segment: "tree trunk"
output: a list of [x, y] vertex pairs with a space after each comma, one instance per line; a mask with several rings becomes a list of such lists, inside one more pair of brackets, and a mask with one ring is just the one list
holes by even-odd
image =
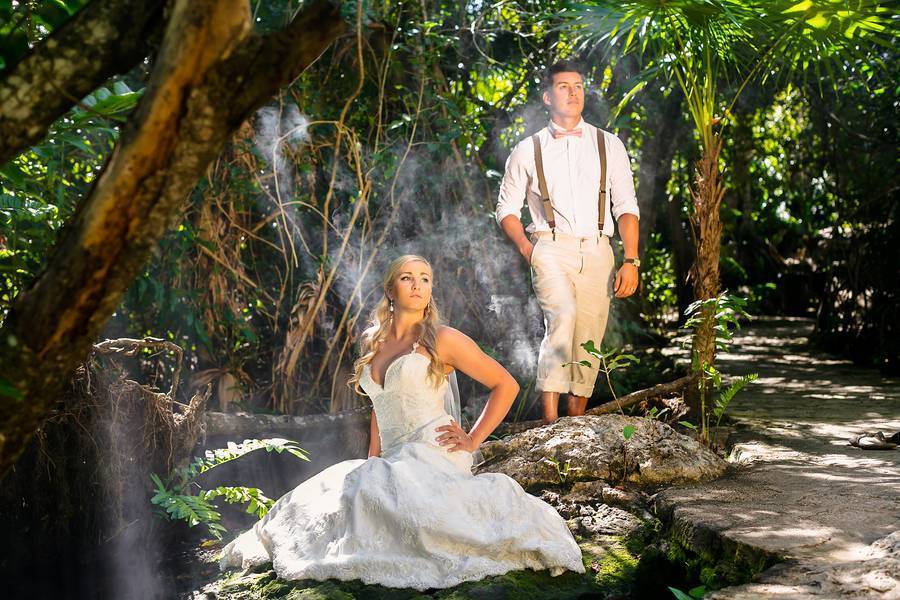
[[[176, 0], [146, 93], [104, 169], [66, 227], [42, 275], [15, 299], [0, 334], [0, 382], [8, 389], [0, 398], [0, 476], [8, 470], [43, 420], [74, 369], [87, 354], [96, 336], [145, 262], [155, 244], [176, 216], [181, 203], [227, 140], [248, 116], [313, 62], [344, 28], [337, 6], [321, 0], [310, 4], [282, 30], [265, 36], [250, 33], [249, 5], [240, 0]], [[59, 52], [72, 52], [72, 48], [59, 48]]]
[[[702, 300], [713, 298], [719, 293], [719, 260], [721, 244], [722, 225], [720, 217], [720, 210], [724, 189], [718, 167], [718, 160], [722, 145], [722, 138], [716, 133], [712, 146], [706, 150], [697, 165], [695, 183], [691, 193], [694, 204], [694, 212], [691, 218], [697, 252], [696, 260], [692, 268], [691, 275], [695, 299]], [[702, 364], [713, 365], [715, 353], [715, 306], [705, 306], [702, 311], [702, 323], [695, 330], [692, 346], [692, 353], [698, 369]]]
[[162, 31], [165, 0], [94, 0], [80, 10], [67, 22], [42, 41], [18, 63], [7, 68], [0, 79], [0, 165], [4, 164], [24, 150], [43, 139], [51, 124], [80, 100], [112, 76], [129, 70], [149, 53], [151, 40]]

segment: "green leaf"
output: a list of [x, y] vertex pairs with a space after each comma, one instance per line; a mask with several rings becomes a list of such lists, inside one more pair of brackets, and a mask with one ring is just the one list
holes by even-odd
[[79, 123], [99, 116], [116, 120], [123, 122], [124, 118], [120, 113], [131, 111], [143, 95], [144, 90], [132, 92], [130, 91], [114, 95], [104, 88], [99, 88], [90, 98], [95, 101], [89, 102], [87, 98], [82, 103], [91, 108], [91, 111], [81, 110], [73, 114], [73, 122]]
[[626, 441], [630, 439], [634, 434], [637, 428], [633, 425], [626, 425], [623, 429], [623, 436]]
[[695, 600], [691, 596], [684, 592], [676, 588], [667, 587], [677, 600]]
[[161, 480], [155, 473], [151, 473], [150, 476], [152, 480], [157, 487], [160, 491], [165, 491], [166, 489]]
[[113, 92], [120, 96], [127, 94], [132, 93], [132, 91], [123, 81], [117, 81], [113, 83]]
[[804, 0], [804, 1], [794, 5], [782, 11], [782, 14], [786, 14], [798, 12], [804, 12], [813, 6], [813, 2], [810, 0]]
[[6, 35], [0, 36], [0, 56], [3, 56], [6, 64], [14, 64], [29, 51], [29, 44], [27, 34], [21, 29], [16, 29]]
[[12, 398], [17, 401], [22, 401], [24, 397], [20, 390], [10, 383], [0, 378], [0, 396], [6, 396], [4, 397]]
[[596, 356], [594, 357], [600, 358], [601, 354], [600, 350], [596, 348], [595, 344], [594, 344], [593, 340], [589, 340], [581, 345], [584, 350], [590, 354]]
[[45, 0], [37, 5], [38, 7], [34, 14], [52, 31], [64, 24], [69, 19], [70, 14], [66, 7], [65, 3], [58, 0]]
[[13, 162], [10, 162], [0, 168], [0, 175], [10, 180], [16, 188], [24, 188], [29, 178], [29, 176], [25, 173]]
[[648, 81], [644, 80], [638, 83], [628, 91], [612, 111], [613, 116], [619, 115], [625, 108], [634, 96], [638, 93], [647, 85]]
[[697, 430], [697, 426], [694, 424], [690, 422], [686, 421], [678, 421], [678, 424], [692, 430]]
[[713, 410], [714, 416], [720, 421], [726, 410], [729, 404], [736, 394], [742, 390], [746, 385], [758, 379], [758, 374], [753, 373], [743, 376], [734, 381], [727, 389], [721, 392]]
[[816, 15], [811, 18], [806, 20], [807, 24], [818, 29], [823, 29], [828, 26], [829, 19], [824, 15], [820, 13]]

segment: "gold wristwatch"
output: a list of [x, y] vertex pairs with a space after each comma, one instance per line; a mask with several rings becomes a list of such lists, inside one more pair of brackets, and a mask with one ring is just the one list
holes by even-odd
[[632, 264], [637, 268], [640, 268], [641, 262], [640, 258], [634, 257], [636, 258], [625, 258], [623, 263]]

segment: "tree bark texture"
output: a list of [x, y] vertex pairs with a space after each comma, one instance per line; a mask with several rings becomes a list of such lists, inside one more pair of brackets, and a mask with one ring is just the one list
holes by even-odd
[[[704, 153], [697, 165], [695, 182], [692, 192], [694, 211], [691, 218], [697, 254], [691, 273], [694, 295], [697, 300], [705, 300], [715, 297], [719, 292], [719, 263], [721, 244], [722, 225], [720, 215], [721, 204], [724, 193], [724, 187], [718, 167], [718, 160], [722, 145], [722, 138], [716, 134], [712, 145]], [[707, 306], [702, 309], [702, 324], [695, 330], [692, 348], [698, 366], [704, 364], [712, 365], [715, 357], [715, 306]]]
[[18, 63], [7, 68], [0, 77], [0, 165], [4, 164], [26, 149], [42, 140], [52, 124], [76, 103], [112, 76], [128, 71], [150, 52], [150, 41], [162, 31], [165, 0], [95, 0], [84, 7], [62, 26], [42, 41]]
[[181, 203], [236, 129], [258, 108], [312, 63], [345, 28], [337, 7], [324, 0], [312, 2], [284, 29], [264, 36], [250, 32], [249, 6], [240, 0], [175, 0], [148, 88], [103, 170], [61, 235], [46, 268], [29, 288], [18, 295], [0, 332], [0, 380], [17, 389], [21, 397], [0, 396], [0, 476], [11, 466], [41, 422], [78, 363], [83, 360], [99, 332], [146, 261], [156, 243], [177, 216]]

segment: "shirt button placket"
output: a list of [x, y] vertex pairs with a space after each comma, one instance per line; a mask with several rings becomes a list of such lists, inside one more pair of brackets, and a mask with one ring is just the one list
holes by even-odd
[[571, 138], [567, 137], [566, 139], [567, 149], [567, 164], [569, 177], [570, 197], [570, 213], [572, 217], [572, 232], [574, 235], [578, 235], [577, 209], [577, 200], [574, 187], [575, 177], [573, 166], [574, 161], [572, 155], [572, 146], [574, 142]]

